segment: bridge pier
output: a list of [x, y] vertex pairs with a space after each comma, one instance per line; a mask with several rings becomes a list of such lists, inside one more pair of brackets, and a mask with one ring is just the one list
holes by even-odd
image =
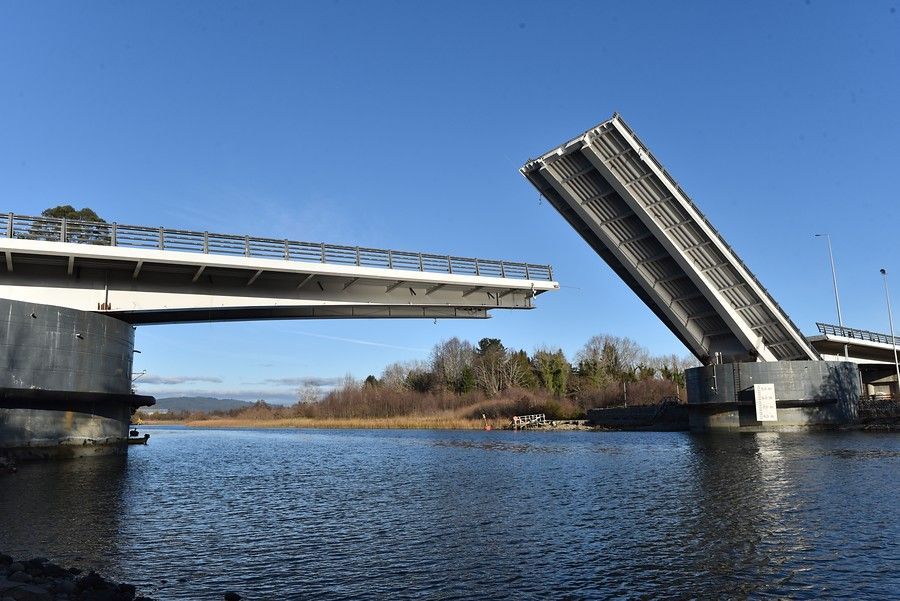
[[132, 394], [131, 386], [134, 339], [134, 329], [130, 324], [104, 315], [49, 305], [29, 303], [0, 298], [0, 452], [26, 458], [68, 457], [123, 452], [127, 446], [128, 428], [132, 412], [138, 406], [152, 404], [154, 398]]
[[[685, 371], [690, 425], [691, 431], [744, 431], [751, 432], [803, 428], [830, 427], [849, 423], [855, 419], [860, 393], [860, 373], [857, 365], [849, 362], [827, 361], [780, 361], [776, 362], [742, 362], [719, 364], [689, 369]], [[756, 418], [754, 384], [774, 384], [776, 396], [777, 421], [760, 422]]]

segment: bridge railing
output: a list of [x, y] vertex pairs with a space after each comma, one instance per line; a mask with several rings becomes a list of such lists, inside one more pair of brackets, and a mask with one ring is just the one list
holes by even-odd
[[900, 337], [891, 337], [890, 335], [836, 325], [816, 322], [816, 325], [820, 333], [827, 335], [831, 335], [860, 340], [888, 344], [896, 344], [900, 345]]
[[73, 243], [250, 257], [404, 270], [504, 278], [552, 281], [552, 267], [544, 265], [338, 245], [164, 228], [19, 215], [8, 213], [0, 215], [0, 237]]

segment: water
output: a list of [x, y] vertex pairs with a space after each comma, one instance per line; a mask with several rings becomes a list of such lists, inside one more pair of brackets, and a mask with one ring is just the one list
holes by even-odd
[[176, 428], [146, 428], [153, 434], [148, 447], [132, 447], [127, 458], [103, 458], [23, 465], [17, 475], [0, 478], [0, 549], [17, 556], [45, 556], [63, 563], [94, 567], [161, 599], [220, 599], [224, 590], [237, 590], [247, 599], [454, 599], [729, 598], [762, 597], [884, 599], [900, 597], [900, 437], [894, 434], [831, 433], [706, 436], [673, 433], [188, 430]]

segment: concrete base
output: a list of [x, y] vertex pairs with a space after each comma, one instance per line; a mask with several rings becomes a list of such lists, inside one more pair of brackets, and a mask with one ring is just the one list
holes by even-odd
[[[783, 361], [767, 363], [737, 363], [713, 365], [686, 370], [690, 428], [694, 431], [726, 430], [751, 432], [773, 430], [790, 430], [835, 427], [851, 423], [855, 420], [860, 392], [859, 368], [854, 363], [819, 361]], [[770, 422], [761, 422], [756, 419], [754, 384], [771, 383], [775, 385], [778, 420]]]
[[0, 452], [22, 458], [72, 457], [123, 452], [127, 446], [128, 428], [133, 410], [140, 405], [152, 404], [154, 399], [131, 394], [131, 378], [134, 331], [131, 325], [108, 316], [62, 308], [0, 299]]

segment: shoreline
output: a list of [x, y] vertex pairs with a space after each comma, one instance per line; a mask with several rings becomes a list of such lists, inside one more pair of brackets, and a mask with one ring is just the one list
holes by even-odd
[[[238, 418], [214, 418], [198, 420], [152, 420], [142, 419], [141, 425], [163, 426], [172, 425], [202, 428], [232, 428], [291, 429], [296, 428], [319, 429], [416, 429], [439, 430], [485, 430], [484, 420], [473, 420], [461, 418], [421, 417], [400, 417], [398, 418], [342, 418], [327, 419], [295, 418], [265, 419], [261, 420]], [[505, 420], [488, 420], [487, 424], [493, 429], [503, 429], [507, 425]]]
[[[268, 429], [360, 429], [383, 430], [389, 429], [408, 430], [457, 430], [462, 431], [485, 430], [485, 422], [490, 430], [513, 430], [509, 419], [488, 419], [487, 421], [462, 418], [422, 417], [400, 417], [398, 418], [361, 418], [327, 419], [291, 418], [259, 420], [235, 418], [215, 418], [200, 420], [144, 420], [136, 426], [163, 426], [168, 425], [201, 428]], [[555, 420], [544, 426], [528, 429], [547, 431], [592, 431], [597, 429], [588, 425], [582, 420]]]

